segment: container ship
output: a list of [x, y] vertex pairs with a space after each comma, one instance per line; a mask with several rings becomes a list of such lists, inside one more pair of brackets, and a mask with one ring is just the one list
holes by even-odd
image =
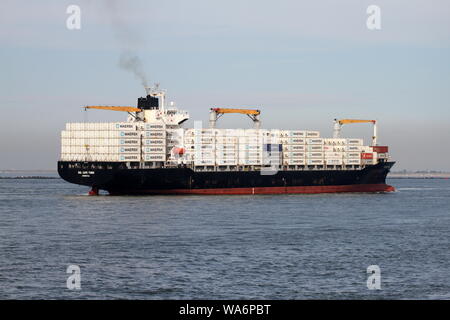
[[[128, 112], [128, 117], [125, 122], [81, 123], [67, 123], [61, 134], [61, 156], [58, 162], [58, 173], [65, 181], [90, 187], [89, 195], [98, 195], [100, 189], [114, 195], [173, 194], [258, 194], [364, 192], [390, 192], [396, 190], [385, 182], [388, 173], [395, 162], [391, 161], [387, 146], [377, 146], [377, 124], [376, 120], [335, 119], [333, 138], [322, 138], [319, 131], [266, 129], [261, 128], [260, 109], [210, 108], [209, 128], [202, 128], [201, 122], [194, 122], [194, 128], [184, 128], [183, 124], [190, 118], [188, 112], [176, 108], [173, 103], [165, 104], [166, 91], [155, 86], [146, 90], [146, 96], [137, 99], [137, 107], [121, 106], [86, 106], [84, 110], [95, 109]], [[352, 123], [368, 123], [374, 126], [371, 145], [364, 145], [363, 139], [341, 138], [342, 125]], [[244, 114], [253, 121], [253, 129], [216, 129], [216, 123], [220, 117], [230, 113]]]

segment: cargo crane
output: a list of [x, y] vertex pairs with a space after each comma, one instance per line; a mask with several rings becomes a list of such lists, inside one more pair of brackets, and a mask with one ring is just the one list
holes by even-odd
[[337, 120], [339, 119], [334, 119], [334, 127], [333, 138], [340, 138], [340, 134], [342, 126], [342, 125], [346, 124], [361, 123], [373, 123], [373, 127], [372, 146], [376, 146], [377, 144], [377, 121], [375, 120], [368, 120], [348, 119], [343, 119]]
[[227, 108], [211, 108], [210, 115], [210, 121], [209, 119], [210, 128], [213, 129], [216, 127], [216, 123], [219, 118], [224, 114], [231, 113], [235, 113], [244, 114], [248, 116], [254, 123], [255, 129], [259, 129], [261, 124], [260, 117], [260, 110], [254, 109], [247, 109]]

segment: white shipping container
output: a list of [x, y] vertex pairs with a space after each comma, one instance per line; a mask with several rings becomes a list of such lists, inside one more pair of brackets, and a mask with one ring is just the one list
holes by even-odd
[[263, 154], [259, 151], [240, 151], [238, 154], [238, 156], [240, 159], [249, 158], [261, 158]]
[[349, 159], [360, 159], [361, 156], [359, 152], [351, 152], [347, 153], [348, 152], [344, 153], [344, 158]]
[[288, 138], [287, 143], [290, 144], [304, 145], [306, 141], [304, 138]]
[[129, 154], [133, 154], [140, 153], [140, 147], [117, 147], [118, 153], [123, 154], [125, 153]]
[[165, 146], [166, 142], [165, 139], [144, 139], [143, 141], [143, 145], [146, 146]]
[[309, 138], [316, 138], [320, 137], [320, 132], [318, 131], [306, 131], [306, 137]]
[[238, 148], [240, 149], [238, 150], [261, 150], [262, 148], [262, 144], [258, 144], [260, 143], [256, 144], [239, 144]]
[[233, 158], [237, 157], [237, 153], [235, 152], [219, 151], [216, 150], [216, 154], [215, 152], [216, 158]]
[[110, 130], [123, 131], [136, 131], [136, 123], [120, 122], [118, 123], [110, 123]]
[[343, 164], [343, 160], [342, 158], [338, 159], [329, 158], [325, 158], [325, 164], [330, 165], [341, 165]]
[[307, 165], [322, 165], [324, 164], [324, 160], [322, 159], [307, 159], [306, 162]]
[[123, 162], [136, 161], [140, 161], [141, 159], [140, 155], [138, 154], [122, 154], [118, 156], [119, 161]]
[[361, 165], [361, 159], [357, 158], [359, 159], [353, 158], [345, 158], [347, 159], [343, 159], [345, 165]]
[[325, 152], [324, 155], [325, 158], [338, 158], [342, 159], [344, 157], [344, 153], [340, 152]]
[[307, 139], [306, 140], [306, 144], [311, 145], [323, 145], [323, 139], [321, 138], [309, 138]]
[[319, 159], [324, 157], [324, 153], [322, 152], [307, 152], [306, 154], [306, 158], [319, 158]]
[[143, 131], [143, 135], [145, 138], [158, 139], [165, 139], [166, 137], [166, 131]]
[[283, 165], [304, 165], [306, 164], [306, 160], [304, 159], [284, 159], [283, 161]]
[[361, 152], [361, 147], [357, 145], [347, 145], [345, 148], [346, 152]]
[[161, 130], [165, 130], [166, 127], [164, 123], [160, 122], [149, 122], [144, 124], [143, 129], [147, 131]]
[[194, 161], [194, 165], [197, 166], [211, 166], [215, 165], [215, 160], [213, 159], [195, 159]]
[[322, 145], [307, 145], [306, 148], [307, 146], [307, 151], [310, 152], [320, 152], [324, 151]]
[[283, 152], [283, 158], [304, 158], [306, 157], [306, 153], [304, 152]]
[[[117, 142], [118, 145], [128, 145], [139, 146], [141, 141], [139, 140], [141, 139], [118, 139]], [[111, 140], [114, 141], [116, 140]]]
[[227, 151], [232, 150], [236, 150], [238, 149], [238, 145], [236, 144], [215, 144], [216, 150], [222, 150]]
[[166, 154], [158, 154], [150, 153], [148, 154], [144, 154], [143, 157], [144, 161], [149, 162], [155, 162], [166, 161]]
[[162, 154], [160, 153], [165, 153], [167, 152], [165, 147], [161, 146], [144, 146], [146, 147], [142, 147], [142, 152], [145, 153], [157, 153]]
[[362, 146], [363, 144], [363, 139], [347, 139], [347, 145], [357, 145]]
[[217, 158], [216, 160], [216, 164], [219, 165], [237, 165], [237, 160], [235, 159], [221, 159]]
[[283, 151], [306, 151], [306, 146], [304, 145], [282, 145]]
[[238, 163], [241, 165], [260, 165], [262, 164], [262, 160], [259, 158], [255, 159], [243, 158], [241, 159], [239, 159]]

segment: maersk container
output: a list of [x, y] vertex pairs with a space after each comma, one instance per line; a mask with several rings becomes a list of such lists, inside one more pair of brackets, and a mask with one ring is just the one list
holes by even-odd
[[306, 164], [306, 160], [304, 159], [284, 159], [283, 161], [283, 165], [304, 165]]
[[118, 139], [118, 145], [131, 145], [136, 146], [134, 145], [139, 146], [140, 144], [140, 139]]
[[217, 159], [216, 157], [216, 164], [220, 166], [225, 165], [237, 165], [237, 159]]
[[258, 158], [259, 159], [255, 159], [245, 158], [243, 159], [239, 159], [238, 163], [242, 165], [260, 165], [262, 164], [262, 160]]
[[151, 153], [153, 154], [144, 154], [143, 157], [144, 161], [149, 162], [157, 162], [166, 161], [166, 154], [155, 154]]
[[324, 153], [322, 152], [307, 152], [306, 154], [306, 158], [322, 158], [324, 157]]
[[360, 158], [356, 159], [357, 158], [344, 158], [343, 160], [345, 165], [361, 165], [361, 160]]
[[165, 139], [166, 137], [166, 131], [143, 131], [143, 135], [145, 138], [160, 139]]
[[194, 165], [197, 166], [214, 166], [215, 164], [215, 160], [213, 159], [195, 159], [194, 161]]
[[306, 164], [309, 165], [322, 165], [324, 164], [324, 160], [322, 159], [306, 159]]
[[325, 164], [330, 165], [342, 165], [343, 163], [343, 159], [330, 159], [325, 158]]
[[283, 151], [306, 151], [306, 146], [304, 145], [289, 145], [285, 144], [287, 145], [282, 145]]
[[347, 139], [347, 145], [355, 145], [362, 146], [363, 144], [363, 139]]
[[360, 159], [360, 153], [358, 152], [347, 152], [345, 153], [344, 154], [344, 158], [349, 159]]
[[307, 151], [310, 152], [323, 152], [324, 150], [323, 151], [323, 146], [321, 145], [307, 145], [306, 148]]
[[166, 128], [165, 124], [161, 122], [149, 122], [144, 124], [143, 129], [147, 131], [161, 130], [165, 130]]
[[292, 144], [293, 145], [295, 144], [300, 145], [304, 145], [306, 141], [305, 140], [304, 138], [288, 138], [288, 144]]
[[306, 144], [311, 145], [323, 145], [323, 139], [321, 138], [309, 138], [307, 139], [306, 140]]
[[140, 148], [138, 147], [118, 147], [118, 153], [122, 154], [125, 153], [131, 154], [136, 153], [140, 153]]
[[306, 131], [306, 137], [309, 138], [316, 138], [320, 137], [320, 132], [318, 131]]
[[284, 157], [282, 158], [304, 158], [306, 157], [306, 153], [302, 152], [283, 152], [282, 156]]
[[166, 148], [162, 146], [150, 146], [152, 147], [145, 146], [147, 147], [143, 147], [142, 150], [143, 153], [159, 153], [157, 154], [165, 153], [167, 152]]
[[345, 148], [346, 152], [361, 152], [361, 146], [355, 145], [347, 145]]
[[216, 142], [215, 149], [219, 151], [221, 150], [225, 151], [234, 150], [238, 150], [238, 145], [236, 144], [217, 144]]
[[143, 145], [146, 146], [156, 146], [154, 145], [161, 146], [165, 146], [166, 142], [166, 140], [164, 139], [144, 139], [143, 141]]

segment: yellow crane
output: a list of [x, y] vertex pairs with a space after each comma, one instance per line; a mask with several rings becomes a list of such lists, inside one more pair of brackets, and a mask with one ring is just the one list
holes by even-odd
[[335, 119], [334, 122], [334, 127], [333, 138], [339, 138], [342, 126], [342, 125], [346, 124], [363, 123], [371, 123], [373, 124], [373, 128], [372, 145], [375, 146], [377, 145], [377, 121], [375, 120], [370, 120], [350, 119]]
[[260, 126], [261, 122], [259, 117], [260, 115], [260, 110], [256, 109], [249, 109], [229, 108], [211, 108], [210, 111], [210, 128], [215, 128], [216, 124], [216, 121], [224, 114], [233, 113], [244, 114], [248, 116], [254, 122], [255, 128], [260, 128]]

